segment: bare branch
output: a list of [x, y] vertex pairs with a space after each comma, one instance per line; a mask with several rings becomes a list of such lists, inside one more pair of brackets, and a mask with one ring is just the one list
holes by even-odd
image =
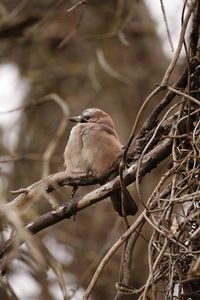
[[77, 3], [67, 10], [68, 13], [71, 12], [78, 7], [89, 3], [88, 2], [87, 0], [81, 0], [77, 2]]
[[[72, 200], [59, 207], [59, 209], [47, 213], [37, 218], [25, 227], [32, 233], [35, 234], [40, 231], [50, 226], [59, 222], [64, 219], [69, 218], [79, 211], [100, 201], [106, 198], [111, 194], [113, 190], [120, 188], [120, 180], [119, 176], [113, 180], [109, 182], [97, 189], [81, 197]], [[66, 184], [66, 183], [74, 185], [75, 183], [79, 185], [87, 183], [87, 185], [93, 182], [85, 178], [83, 179], [81, 178], [77, 179], [67, 178], [65, 172], [61, 172], [54, 175], [49, 176], [47, 181], [42, 180], [36, 183], [31, 186], [22, 194], [17, 197], [14, 201], [15, 207], [18, 201], [22, 205], [36, 194], [41, 193], [53, 182], [55, 183], [51, 186], [56, 186]], [[142, 177], [156, 167], [158, 163], [162, 161], [168, 156], [171, 151], [171, 147], [172, 143], [171, 139], [165, 139], [151, 151], [143, 157], [141, 164], [140, 172], [140, 176]], [[124, 172], [124, 184], [128, 185], [134, 181], [136, 177], [137, 163], [134, 163], [129, 169]], [[13, 241], [7, 241], [0, 249], [0, 258], [11, 246]], [[9, 203], [0, 209], [3, 211], [9, 209]]]

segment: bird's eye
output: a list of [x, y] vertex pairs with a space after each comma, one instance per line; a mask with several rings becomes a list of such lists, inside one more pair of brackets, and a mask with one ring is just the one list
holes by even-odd
[[87, 121], [88, 120], [91, 118], [91, 115], [87, 114], [89, 115], [85, 115], [84, 117]]
[[91, 118], [91, 114], [87, 113], [83, 113], [85, 114], [82, 114], [82, 117], [81, 122], [86, 122]]

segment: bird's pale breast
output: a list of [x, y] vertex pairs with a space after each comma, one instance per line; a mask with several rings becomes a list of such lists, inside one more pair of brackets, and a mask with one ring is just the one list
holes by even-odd
[[99, 124], [86, 123], [82, 124], [79, 124], [72, 128], [68, 142], [65, 151], [64, 155], [66, 170], [69, 174], [69, 176], [79, 176], [84, 175], [84, 173], [90, 172], [92, 176], [100, 177], [104, 175], [109, 169], [119, 156], [121, 152], [122, 146], [119, 141], [115, 132], [111, 127]]

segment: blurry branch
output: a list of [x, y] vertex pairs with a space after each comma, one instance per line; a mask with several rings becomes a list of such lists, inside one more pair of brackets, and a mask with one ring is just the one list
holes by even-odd
[[169, 29], [167, 18], [164, 5], [163, 0], [160, 0], [161, 8], [162, 12], [165, 25], [166, 29], [167, 35], [169, 42], [172, 52], [174, 51], [173, 43], [172, 40], [171, 35]]
[[96, 75], [95, 66], [95, 62], [93, 61], [89, 63], [88, 66], [88, 76], [90, 80], [93, 87], [96, 91], [100, 91], [101, 89], [101, 85]]
[[17, 38], [23, 36], [24, 31], [32, 26], [36, 24], [40, 21], [40, 17], [36, 16], [31, 16], [28, 18], [19, 18], [21, 19], [16, 18], [16, 21], [14, 17], [14, 22], [12, 16], [7, 16], [2, 19], [4, 20], [0, 22], [0, 39], [3, 38]]
[[79, 0], [77, 3], [67, 10], [68, 13], [73, 11], [74, 10], [78, 7], [89, 3], [88, 2], [87, 0]]
[[6, 19], [8, 23], [9, 19], [11, 23], [12, 21], [13, 23], [13, 19], [15, 22], [15, 18], [20, 18], [20, 15], [25, 7], [28, 1], [29, 0], [22, 0], [22, 2], [21, 0], [9, 14], [9, 12], [5, 6], [3, 5], [5, 4], [1, 4], [1, 6], [3, 9], [3, 18], [4, 16], [3, 20], [2, 20], [3, 22], [5, 17], [5, 21]]
[[81, 24], [83, 17], [84, 13], [83, 15], [83, 12], [82, 12], [79, 17], [74, 27], [71, 31], [71, 32], [66, 35], [59, 44], [58, 47], [58, 49], [60, 49], [65, 46], [76, 33], [78, 30]]
[[57, 130], [52, 140], [48, 145], [46, 149], [42, 155], [40, 156], [32, 154], [25, 155], [25, 157], [23, 158], [22, 154], [20, 155], [12, 156], [12, 157], [0, 160], [0, 162], [11, 161], [23, 159], [35, 159], [36, 160], [38, 159], [43, 161], [43, 172], [42, 177], [48, 176], [49, 172], [49, 167], [50, 161], [55, 150], [58, 144], [60, 139], [63, 135], [68, 123], [69, 111], [69, 109], [67, 103], [58, 95], [54, 93], [44, 96], [40, 99], [23, 106], [10, 110], [2, 112], [0, 112], [0, 114], [5, 114], [15, 112], [21, 110], [26, 110], [32, 108], [30, 107], [41, 105], [50, 101], [54, 101], [57, 105], [58, 104], [62, 111], [63, 115], [63, 117]]
[[48, 265], [48, 268], [51, 268], [57, 278], [59, 286], [63, 296], [63, 300], [70, 300], [65, 283], [63, 271], [62, 266], [59, 262], [55, 260], [55, 259], [49, 250], [44, 244], [41, 240], [38, 244], [39, 244], [39, 248], [41, 249], [42, 253], [45, 253], [45, 256], [44, 256], [46, 264]]
[[[110, 228], [109, 234], [107, 237], [106, 241], [103, 246], [98, 253], [98, 254], [85, 271], [82, 275], [79, 282], [79, 286], [83, 286], [85, 281], [88, 280], [88, 279], [93, 271], [94, 270], [98, 267], [99, 263], [99, 262], [105, 254], [112, 246], [116, 240], [115, 239], [116, 234], [119, 232], [119, 227], [120, 229], [121, 222], [120, 218], [116, 218], [112, 228]], [[73, 293], [72, 296], [73, 298]]]
[[28, 248], [28, 250], [35, 261], [36, 262], [37, 262], [39, 266], [44, 267], [45, 267], [45, 261], [43, 256], [41, 252], [37, 246], [36, 245], [36, 241], [35, 239], [30, 232], [26, 230], [21, 219], [19, 215], [15, 209], [14, 209], [7, 211], [9, 210], [4, 211], [4, 215], [7, 219], [8, 223], [13, 225], [15, 230], [14, 238], [14, 242], [15, 246], [19, 246], [22, 242], [22, 241], [26, 241], [26, 244]]
[[[19, 299], [13, 290], [10, 284], [5, 276], [0, 275], [0, 284], [10, 297], [13, 300], [19, 300]], [[3, 297], [3, 295], [0, 296]], [[7, 296], [6, 298], [8, 299]]]
[[[123, 21], [125, 6], [126, 5], [124, 1], [118, 0], [116, 3], [115, 13], [112, 24], [109, 25], [107, 22], [107, 26], [109, 26], [106, 33], [98, 34], [93, 35], [85, 36], [86, 39], [95, 39], [93, 40], [109, 39], [114, 37], [118, 37], [122, 44], [128, 47], [129, 43], [126, 39], [125, 35], [123, 31]], [[140, 28], [135, 29], [135, 33], [140, 31], [141, 33], [141, 25], [140, 23]], [[134, 30], [132, 27], [131, 31], [133, 32]], [[128, 15], [127, 18], [128, 19], [129, 19]]]
[[[4, 155], [0, 156], [0, 163], [5, 163], [18, 161], [25, 160], [42, 161], [43, 161], [43, 155], [40, 153], [32, 153], [28, 152], [30, 153], [19, 153], [8, 155]], [[60, 157], [57, 156], [59, 155], [54, 155], [56, 156], [51, 157], [51, 162], [56, 162], [60, 161]]]
[[31, 101], [32, 102], [25, 105], [9, 110], [4, 111], [0, 111], [0, 114], [6, 114], [14, 112], [21, 110], [25, 110], [24, 111], [31, 108], [31, 107], [36, 106], [42, 105], [53, 100], [49, 97], [45, 97], [47, 96], [44, 97], [40, 99]]
[[96, 52], [97, 58], [100, 65], [104, 71], [112, 77], [125, 83], [128, 83], [128, 79], [123, 76], [116, 71], [107, 63], [102, 49], [97, 49]]
[[107, 263], [121, 245], [130, 237], [132, 233], [136, 231], [138, 227], [140, 227], [143, 222], [144, 224], [144, 212], [140, 214], [140, 215], [127, 231], [118, 239], [116, 243], [112, 246], [104, 257], [96, 270], [90, 283], [84, 295], [83, 300], [87, 300], [89, 297], [90, 296], [91, 292], [95, 285], [103, 269]]
[[49, 94], [44, 97], [44, 99], [50, 99], [54, 101], [55, 103], [59, 105], [63, 113], [63, 117], [57, 130], [50, 143], [48, 143], [48, 145], [44, 152], [43, 157], [43, 172], [42, 177], [48, 176], [50, 167], [49, 166], [51, 158], [58, 144], [60, 139], [63, 135], [68, 123], [69, 111], [68, 105], [67, 104], [61, 97], [56, 94]]

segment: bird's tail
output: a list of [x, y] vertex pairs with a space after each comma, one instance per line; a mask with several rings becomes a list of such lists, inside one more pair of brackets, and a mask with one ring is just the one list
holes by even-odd
[[130, 194], [126, 188], [124, 190], [124, 201], [123, 208], [122, 210], [122, 205], [121, 190], [117, 190], [113, 191], [110, 197], [114, 208], [118, 213], [121, 216], [123, 216], [123, 209], [126, 216], [130, 215], [134, 215], [137, 213], [138, 209], [138, 208], [135, 202]]

